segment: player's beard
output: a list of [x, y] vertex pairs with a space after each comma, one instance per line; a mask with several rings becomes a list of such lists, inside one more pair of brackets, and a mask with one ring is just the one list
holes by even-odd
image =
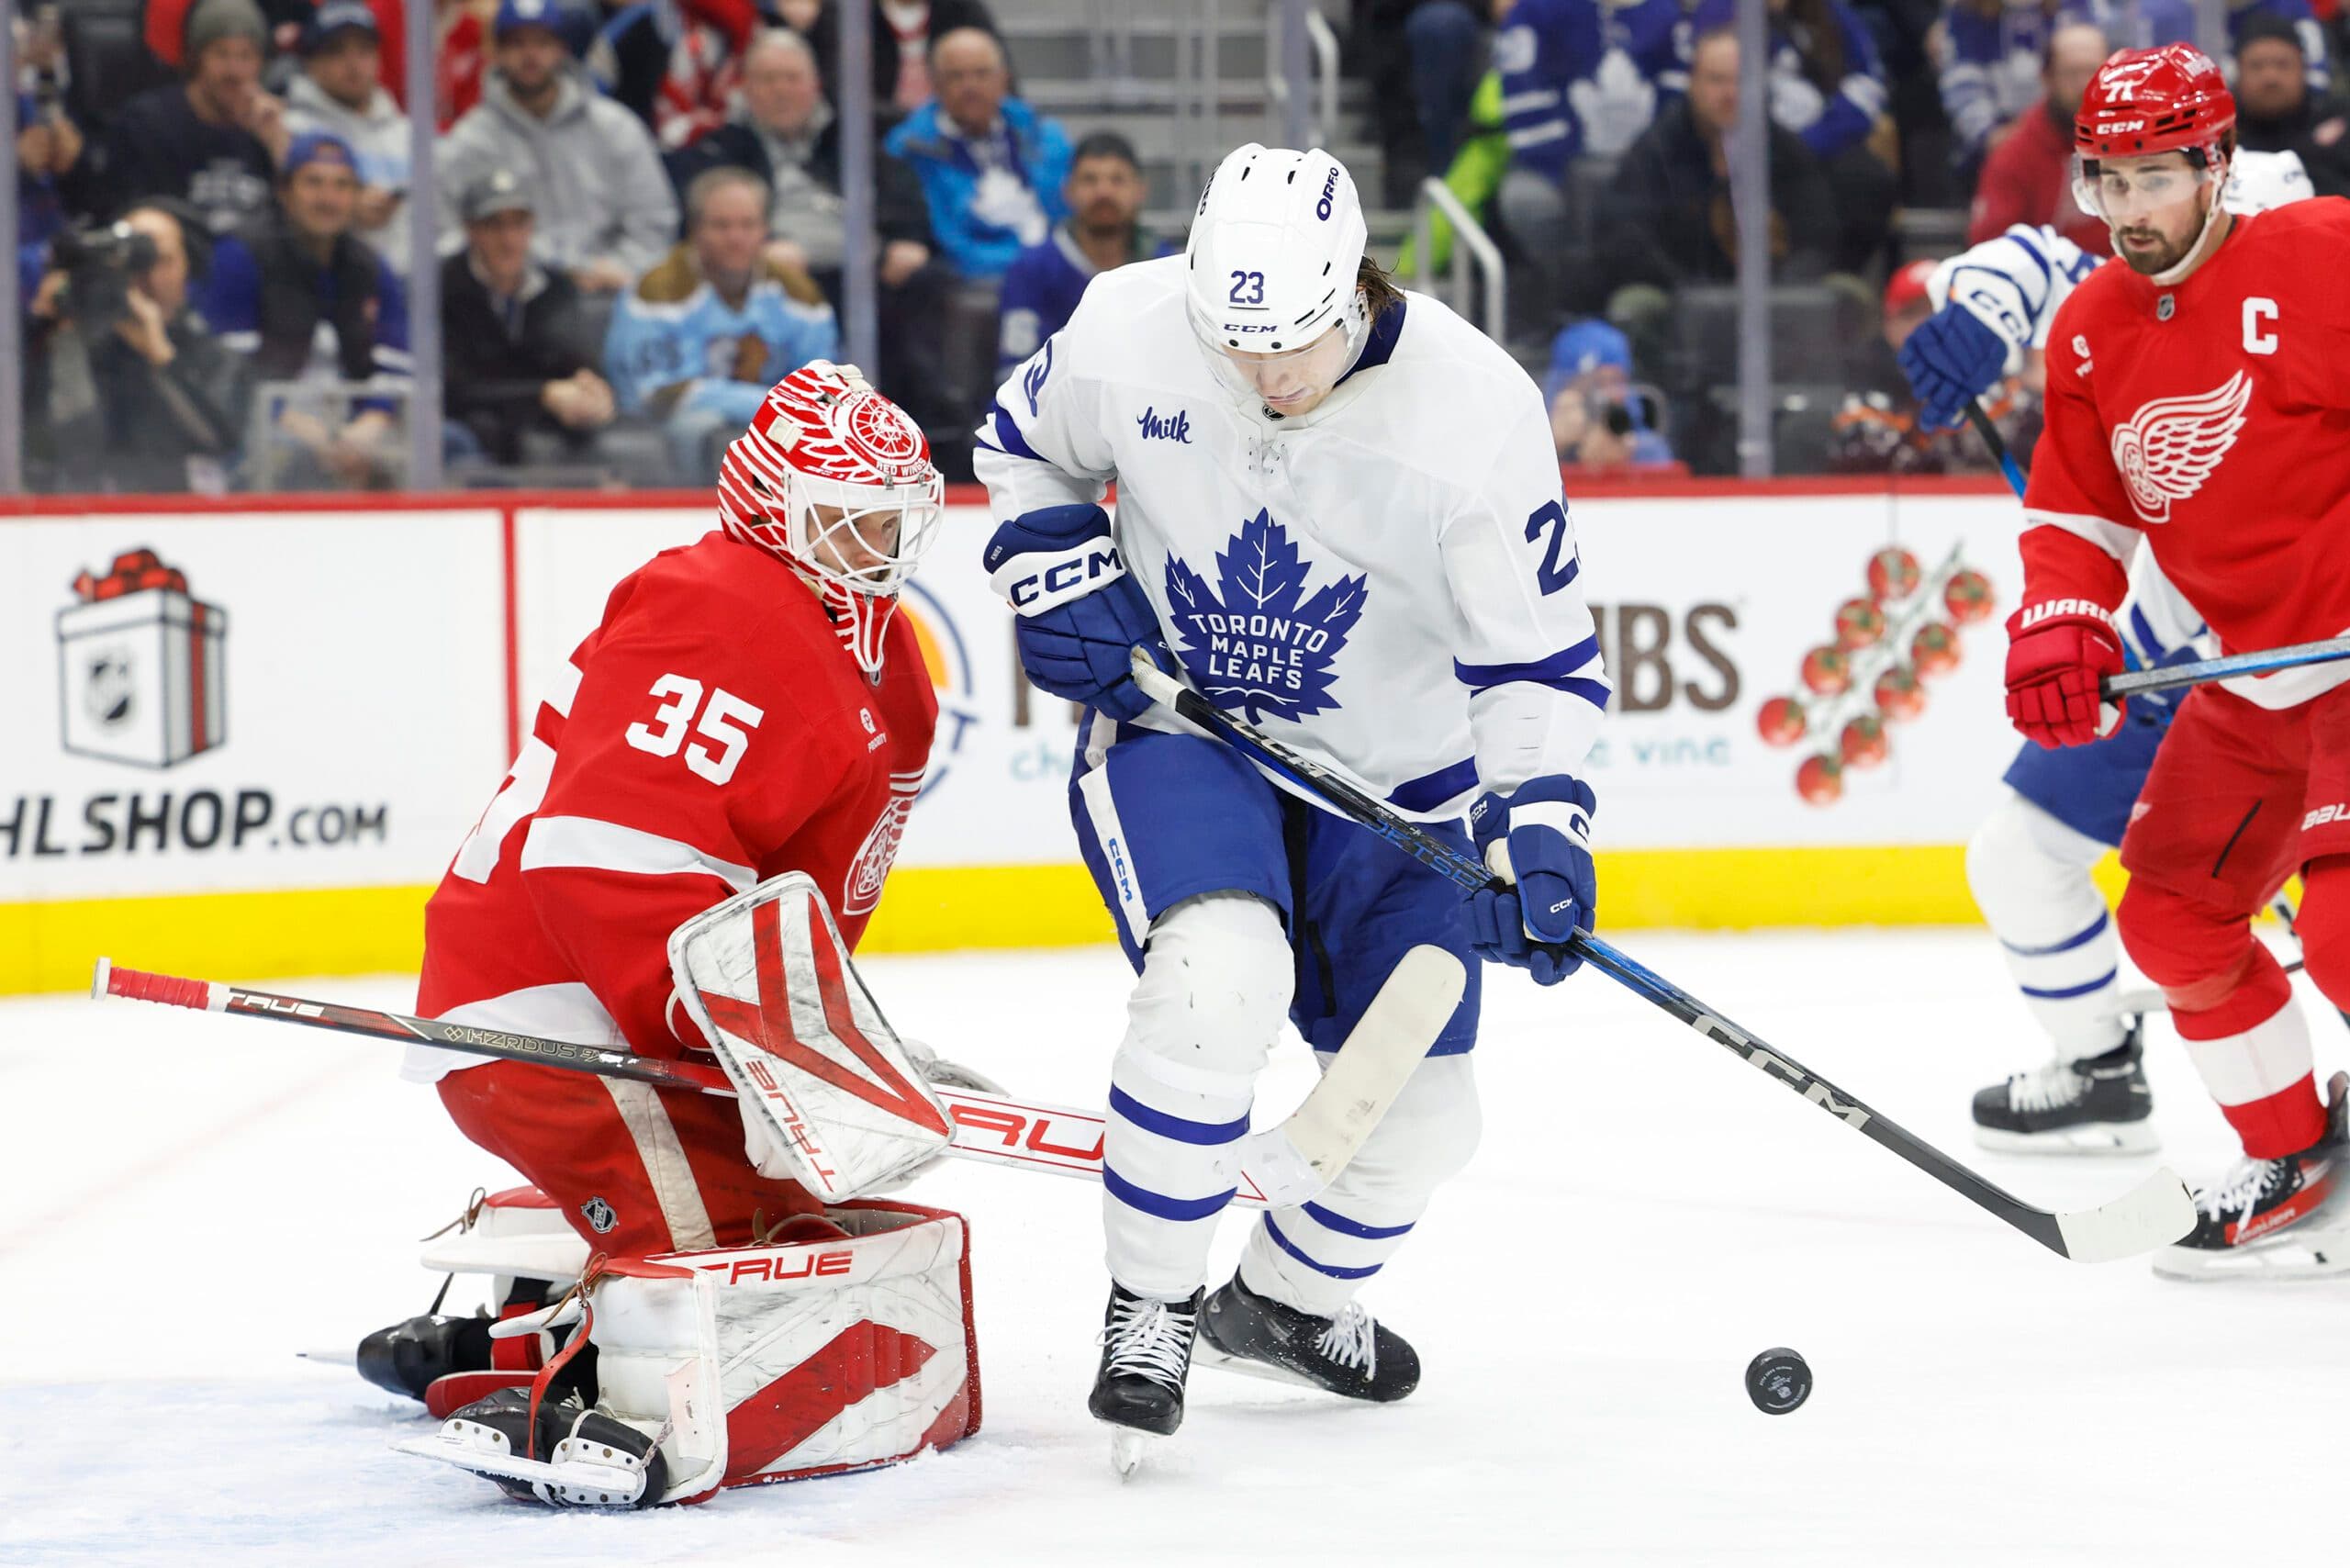
[[[2185, 237], [2173, 241], [2150, 226], [2138, 225], [2112, 231], [2111, 239], [2113, 252], [2140, 275], [2155, 276], [2178, 266], [2201, 241], [2208, 228], [2209, 209], [2199, 204]], [[2156, 243], [2133, 247], [2124, 242], [2126, 239], [2153, 239]]]

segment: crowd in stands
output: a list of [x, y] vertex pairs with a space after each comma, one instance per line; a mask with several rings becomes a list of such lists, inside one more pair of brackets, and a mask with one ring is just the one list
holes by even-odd
[[[134, 54], [73, 78], [77, 0], [10, 10], [17, 59], [18, 302], [25, 317], [28, 467], [40, 487], [72, 490], [398, 486], [408, 465], [408, 290], [417, 225], [429, 225], [440, 294], [444, 462], [456, 478], [527, 467], [542, 476], [699, 484], [772, 383], [811, 359], [841, 356], [847, 241], [840, 116], [826, 84], [841, 51], [838, 0], [449, 0], [439, 6], [433, 177], [420, 187], [411, 164], [400, 0], [145, 0]], [[882, 384], [932, 430], [949, 469], [960, 464], [1009, 342], [1058, 330], [1092, 272], [1144, 255], [1140, 160], [1114, 133], [1082, 142], [1018, 96], [992, 15], [979, 0], [862, 0], [872, 7], [875, 262]]]
[[[837, 74], [842, 4], [871, 7], [878, 380], [923, 422], [951, 474], [1000, 378], [1067, 320], [1093, 274], [1181, 247], [1181, 233], [1146, 231], [1147, 169], [1124, 136], [1068, 128], [1022, 97], [994, 17], [982, 0], [436, 0], [433, 177], [420, 189], [409, 156], [404, 0], [39, 0], [9, 7], [17, 56], [17, 190], [28, 454], [35, 484], [60, 490], [398, 486], [408, 460], [409, 273], [420, 225], [436, 255], [444, 390], [440, 446], [451, 476], [698, 484], [768, 384], [805, 361], [841, 353], [848, 254]], [[1704, 472], [1734, 466], [1738, 225], [1731, 174], [1741, 65], [1733, 0], [1351, 0], [1337, 17], [1348, 70], [1365, 76], [1376, 164], [1356, 170], [1369, 203], [1408, 209], [1424, 177], [1439, 176], [1498, 238], [1510, 262], [1510, 345], [1544, 384], [1562, 462], [1592, 470], [1679, 461]], [[1888, 348], [1924, 307], [1921, 263], [2016, 224], [2049, 224], [2097, 253], [2107, 236], [2072, 204], [2068, 122], [2089, 76], [2111, 48], [2197, 37], [2194, 0], [1768, 0], [1765, 53], [1774, 401], [1785, 466], [1942, 470], [1986, 464], [1979, 447], [1910, 428]], [[2350, 141], [2332, 79], [2340, 0], [2225, 0], [2224, 30], [2245, 150], [2292, 157], [2316, 194], [2350, 194]], [[1438, 224], [1429, 253], [1398, 258], [1406, 283], [1446, 264], [1452, 235]], [[110, 52], [73, 45], [99, 14], [119, 26]], [[2011, 399], [2029, 442], [2029, 375]]]

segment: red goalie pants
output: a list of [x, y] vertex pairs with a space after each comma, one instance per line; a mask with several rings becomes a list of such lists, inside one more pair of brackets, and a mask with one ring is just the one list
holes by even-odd
[[822, 1214], [822, 1205], [798, 1184], [762, 1177], [745, 1159], [739, 1113], [732, 1099], [501, 1060], [452, 1073], [437, 1085], [442, 1102], [466, 1137], [510, 1163], [554, 1203], [592, 1249], [621, 1256], [749, 1245], [792, 1215]]
[[2294, 708], [2271, 711], [2208, 684], [2189, 692], [2157, 755], [2121, 845], [2121, 859], [2132, 879], [2119, 912], [2120, 933], [2132, 961], [2165, 990], [2176, 1025], [2203, 1077], [2253, 1158], [2275, 1158], [2307, 1148], [2323, 1133], [2324, 1111], [2315, 1091], [2305, 1025], [2290, 1013], [2290, 981], [2277, 960], [2251, 934], [2250, 921], [2296, 869], [2306, 879], [2298, 923], [2310, 977], [2336, 1005], [2350, 1003], [2350, 686]]

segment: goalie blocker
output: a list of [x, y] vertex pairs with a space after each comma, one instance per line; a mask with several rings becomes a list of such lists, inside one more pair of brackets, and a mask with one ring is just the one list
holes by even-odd
[[[789, 1220], [762, 1245], [665, 1253], [639, 1259], [591, 1258], [542, 1195], [526, 1187], [475, 1203], [460, 1233], [426, 1249], [426, 1268], [491, 1278], [498, 1318], [424, 1316], [371, 1337], [360, 1349], [361, 1370], [383, 1386], [420, 1397], [443, 1422], [433, 1435], [397, 1444], [400, 1451], [444, 1462], [492, 1480], [512, 1495], [555, 1505], [624, 1507], [706, 1501], [721, 1489], [878, 1467], [950, 1445], [979, 1429], [981, 1406], [978, 1352], [970, 1309], [968, 1229], [959, 1215], [895, 1201], [855, 1202]], [[493, 1367], [464, 1370], [443, 1362], [481, 1358], [485, 1332]]]

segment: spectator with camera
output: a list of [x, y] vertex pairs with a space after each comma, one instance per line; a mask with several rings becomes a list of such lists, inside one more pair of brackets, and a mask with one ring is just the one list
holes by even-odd
[[811, 360], [836, 358], [840, 340], [834, 312], [806, 272], [783, 268], [766, 253], [769, 191], [765, 182], [742, 168], [724, 166], [697, 175], [686, 192], [688, 236], [620, 300], [606, 338], [604, 361], [622, 409], [661, 420], [677, 480], [702, 484], [714, 473], [720, 448], [746, 424], [776, 381]]
[[270, 146], [283, 143], [285, 105], [260, 85], [268, 28], [256, 0], [203, 0], [187, 13], [182, 83], [154, 88], [125, 103], [106, 129], [105, 170], [113, 206], [125, 207], [147, 196], [172, 196], [190, 202], [216, 236], [235, 229], [264, 212], [270, 204], [274, 171]]
[[677, 206], [648, 129], [635, 115], [589, 87], [562, 36], [566, 17], [558, 0], [500, 0], [494, 29], [494, 65], [483, 84], [481, 102], [460, 119], [441, 145], [439, 176], [444, 201], [454, 211], [470, 183], [492, 169], [529, 170], [535, 185], [534, 255], [544, 265], [564, 269], [585, 292], [621, 290], [661, 260], [677, 232]]
[[1584, 318], [1563, 328], [1553, 341], [1550, 364], [1543, 383], [1556, 451], [1561, 463], [1593, 473], [1671, 464], [1673, 455], [1662, 436], [1651, 427], [1648, 408], [1631, 386], [1632, 362], [1630, 344], [1623, 333], [1605, 321]]
[[406, 276], [409, 257], [410, 129], [406, 115], [378, 81], [382, 43], [375, 14], [365, 0], [325, 0], [306, 25], [301, 39], [302, 71], [287, 87], [285, 123], [288, 135], [317, 131], [339, 138], [355, 155], [360, 184], [355, 234], [385, 260], [397, 275]]
[[270, 398], [272, 443], [255, 457], [263, 465], [254, 478], [265, 487], [303, 487], [330, 480], [354, 486], [379, 486], [395, 476], [398, 422], [388, 387], [366, 386], [406, 376], [410, 369], [405, 293], [383, 258], [355, 236], [360, 187], [355, 153], [337, 137], [311, 131], [293, 138], [286, 151], [277, 204], [263, 218], [218, 242], [202, 310], [230, 346], [247, 353]]
[[524, 433], [537, 431], [557, 439], [569, 456], [587, 456], [616, 411], [615, 394], [594, 367], [579, 292], [566, 274], [542, 266], [530, 255], [534, 210], [529, 186], [512, 172], [499, 168], [477, 176], [460, 199], [466, 249], [443, 262], [441, 277], [445, 404], [447, 418], [466, 429], [489, 458], [503, 465], [521, 462]]
[[242, 432], [252, 382], [244, 362], [218, 340], [190, 306], [190, 283], [204, 278], [212, 241], [200, 215], [183, 202], [162, 197], [134, 206], [118, 223], [100, 229], [61, 231], [31, 308], [30, 355], [37, 371], [28, 408], [35, 434], [45, 433], [53, 488], [73, 491], [171, 492], [225, 490]]
[[1117, 132], [1100, 131], [1086, 136], [1075, 148], [1065, 192], [1070, 213], [1045, 242], [1024, 252], [1006, 273], [1002, 293], [998, 353], [998, 379], [1035, 352], [1044, 340], [1068, 323], [1092, 276], [1148, 256], [1138, 222], [1148, 191], [1134, 146]]

